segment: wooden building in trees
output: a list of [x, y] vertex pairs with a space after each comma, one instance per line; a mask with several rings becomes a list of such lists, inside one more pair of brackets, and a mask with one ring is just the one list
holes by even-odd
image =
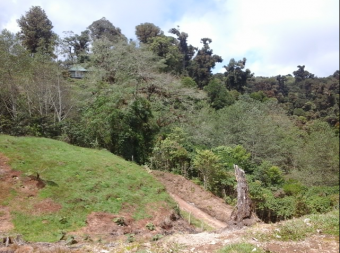
[[89, 71], [87, 70], [80, 65], [74, 65], [69, 69], [70, 77], [72, 78], [76, 78], [80, 79], [84, 78], [86, 74]]

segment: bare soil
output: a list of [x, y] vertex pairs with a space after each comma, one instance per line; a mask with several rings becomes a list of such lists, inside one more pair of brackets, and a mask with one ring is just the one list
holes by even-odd
[[[11, 196], [12, 202], [18, 202], [24, 198], [31, 198], [34, 211], [34, 215], [56, 212], [62, 207], [51, 199], [37, 200], [36, 195], [43, 186], [37, 177], [24, 177], [20, 172], [12, 170], [8, 164], [8, 159], [0, 153], [0, 253], [41, 252], [39, 253], [70, 252], [74, 253], [89, 252], [107, 253], [112, 252], [137, 252], [126, 240], [129, 234], [134, 234], [135, 239], [141, 242], [146, 251], [155, 246], [159, 246], [163, 249], [156, 252], [171, 252], [172, 245], [177, 245], [177, 252], [215, 252], [222, 247], [233, 243], [246, 242], [253, 244], [255, 249], [260, 248], [274, 253], [293, 252], [303, 253], [308, 252], [332, 253], [339, 252], [339, 238], [320, 234], [307, 238], [303, 241], [295, 242], [269, 241], [260, 243], [252, 234], [256, 231], [274, 231], [275, 224], [257, 224], [253, 227], [247, 227], [240, 229], [234, 229], [226, 225], [233, 209], [221, 199], [204, 190], [201, 186], [197, 185], [181, 176], [159, 171], [151, 172], [165, 187], [168, 192], [178, 204], [179, 208], [189, 213], [193, 216], [203, 221], [216, 230], [212, 232], [202, 232], [190, 225], [172, 210], [149, 208], [154, 211], [153, 218], [135, 221], [132, 217], [128, 206], [118, 215], [101, 212], [94, 212], [88, 215], [85, 227], [66, 235], [76, 237], [77, 243], [73, 245], [66, 245], [66, 241], [61, 241], [57, 243], [25, 243], [13, 237], [9, 238], [8, 236], [14, 228], [10, 213], [20, 207], [14, 204], [8, 205], [3, 204]], [[124, 218], [124, 225], [119, 225], [114, 222], [114, 218]], [[152, 238], [161, 234], [165, 237], [156, 242], [152, 242]], [[153, 231], [146, 227], [151, 223], [155, 226]], [[13, 191], [17, 193], [13, 196], [11, 195]]]
[[175, 196], [196, 207], [200, 210], [219, 221], [227, 223], [233, 210], [233, 206], [227, 205], [223, 199], [217, 197], [211, 193], [206, 191], [200, 186], [186, 179], [182, 176], [169, 173], [161, 171], [151, 171], [155, 178], [165, 185], [167, 191]]

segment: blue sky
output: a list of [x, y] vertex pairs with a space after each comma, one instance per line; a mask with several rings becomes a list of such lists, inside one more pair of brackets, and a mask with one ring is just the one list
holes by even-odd
[[189, 43], [197, 47], [201, 47], [200, 39], [207, 36], [213, 40], [211, 47], [215, 53], [223, 57], [223, 63], [216, 66], [214, 72], [223, 72], [223, 65], [227, 65], [231, 57], [237, 60], [247, 57], [247, 67], [258, 76], [274, 76], [280, 74], [290, 74], [297, 69], [296, 65], [305, 65], [307, 70], [320, 77], [329, 76], [339, 69], [339, 0], [194, 0], [95, 0], [0, 0], [0, 29], [7, 29], [16, 33], [19, 29], [15, 21], [33, 6], [42, 6], [54, 26], [54, 30], [58, 35], [63, 36], [63, 31], [71, 31], [79, 33], [87, 28], [93, 21], [106, 17], [129, 38], [135, 39], [135, 26], [145, 22], [151, 22], [158, 26], [168, 35], [167, 31], [171, 28], [179, 26], [180, 30], [189, 34]]

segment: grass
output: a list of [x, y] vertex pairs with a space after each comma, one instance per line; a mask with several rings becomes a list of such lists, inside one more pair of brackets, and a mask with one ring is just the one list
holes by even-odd
[[24, 176], [39, 174], [41, 179], [45, 181], [46, 185], [35, 198], [39, 200], [50, 198], [63, 207], [57, 212], [52, 214], [34, 215], [34, 209], [31, 198], [26, 198], [17, 203], [16, 194], [12, 193], [10, 198], [0, 199], [0, 203], [12, 207], [12, 214], [16, 232], [22, 234], [27, 241], [44, 241], [53, 242], [58, 240], [61, 232], [75, 230], [85, 225], [87, 215], [94, 211], [113, 213], [117, 214], [125, 208], [130, 208], [126, 211], [131, 212], [136, 220], [152, 216], [146, 207], [151, 205], [157, 207], [162, 205], [171, 208], [175, 206], [170, 197], [165, 191], [163, 186], [139, 166], [114, 155], [105, 150], [98, 150], [76, 147], [63, 142], [44, 138], [26, 137], [13, 137], [5, 135], [0, 135], [0, 152], [10, 159], [9, 164], [13, 169], [21, 171]]
[[325, 214], [317, 214], [307, 215], [300, 218], [289, 220], [276, 225], [277, 227], [274, 232], [262, 234], [257, 234], [256, 237], [262, 240], [266, 241], [270, 240], [291, 241], [300, 241], [312, 235], [320, 233], [329, 235], [339, 237], [339, 210], [335, 210]]
[[209, 232], [214, 231], [214, 229], [205, 223], [191, 215], [187, 212], [183, 210], [180, 210], [180, 214], [183, 219], [187, 221], [192, 225], [198, 228], [200, 228], [204, 231], [208, 231]]
[[[255, 252], [260, 253], [264, 253], [266, 252], [259, 248], [258, 249], [255, 245], [248, 243], [235, 243], [237, 244], [232, 244], [225, 247], [218, 251], [218, 253], [244, 253]], [[257, 250], [254, 250], [255, 249]]]
[[[284, 241], [294, 240], [295, 241], [302, 240], [307, 237], [313, 234], [317, 234], [317, 231], [321, 231], [321, 233], [330, 235], [339, 236], [339, 209], [329, 213], [323, 214], [318, 214], [308, 215], [301, 218], [288, 221], [284, 223], [278, 227], [279, 230], [277, 234], [280, 239]], [[310, 219], [310, 221], [306, 221], [306, 219]]]

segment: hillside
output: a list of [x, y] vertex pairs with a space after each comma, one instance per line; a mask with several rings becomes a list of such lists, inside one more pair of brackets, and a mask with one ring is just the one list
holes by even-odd
[[225, 226], [233, 208], [225, 204], [223, 200], [206, 191], [201, 187], [179, 175], [158, 171], [150, 171], [118, 157], [104, 150], [98, 150], [81, 148], [51, 139], [0, 135], [0, 252], [38, 252], [42, 253], [67, 252], [193, 252], [249, 252], [256, 248], [258, 252], [338, 252], [339, 248], [338, 236], [339, 232], [338, 210], [323, 215], [313, 215], [275, 224], [260, 224], [238, 230]]
[[[124, 160], [104, 150], [97, 150], [75, 147], [62, 142], [43, 138], [21, 137], [12, 137], [4, 135], [0, 135], [0, 234], [15, 233], [23, 235], [24, 240], [33, 241], [55, 242], [72, 234], [82, 238], [87, 234], [87, 239], [96, 240], [100, 238], [115, 239], [123, 237], [130, 233], [142, 235], [147, 238], [158, 234], [169, 233], [179, 224], [183, 231], [191, 227], [185, 224], [180, 224], [182, 221], [173, 222], [177, 217], [174, 211], [175, 203], [166, 192], [164, 186], [158, 182], [149, 174], [139, 166]], [[152, 229], [147, 229], [146, 224], [152, 224]]]

